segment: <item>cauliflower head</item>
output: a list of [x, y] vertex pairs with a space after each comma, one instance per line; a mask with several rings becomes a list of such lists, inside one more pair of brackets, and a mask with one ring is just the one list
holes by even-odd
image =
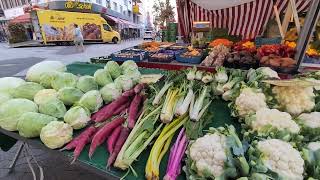
[[240, 176], [247, 176], [249, 173], [249, 165], [244, 155], [246, 149], [242, 144], [233, 126], [229, 126], [226, 128], [222, 127], [218, 128], [209, 128], [209, 132], [205, 136], [201, 137], [190, 143], [189, 148], [187, 152], [188, 156], [186, 163], [186, 168], [184, 168], [189, 179], [202, 179], [207, 178], [226, 179], [230, 178], [235, 179]]
[[320, 179], [320, 167], [319, 163], [320, 159], [320, 142], [318, 141], [314, 141], [316, 142], [311, 142], [305, 146], [302, 150], [303, 159], [305, 160], [305, 169], [306, 175], [308, 178], [309, 179]]
[[272, 90], [272, 91], [275, 95], [275, 97], [278, 102], [280, 106], [280, 108], [289, 113], [292, 115], [298, 115], [304, 112], [310, 112], [315, 106], [315, 95], [313, 91], [313, 87], [297, 87], [299, 86], [293, 87], [295, 86], [285, 87], [275, 86]]
[[267, 126], [270, 127], [274, 128], [280, 131], [282, 131], [286, 130], [290, 132], [295, 134], [299, 133], [300, 129], [299, 125], [294, 121], [292, 119], [290, 114], [285, 112], [282, 112], [276, 109], [273, 109], [263, 108], [259, 110], [258, 110], [255, 115], [255, 119], [250, 123], [251, 128], [255, 131], [259, 132], [263, 132]]
[[253, 114], [260, 109], [265, 108], [267, 108], [266, 98], [264, 94], [259, 92], [257, 90], [250, 88], [246, 88], [241, 91], [240, 95], [236, 98], [235, 103], [235, 109], [238, 115], [243, 118], [248, 115]]
[[304, 137], [305, 140], [309, 141], [313, 141], [320, 140], [319, 136], [320, 132], [320, 112], [313, 112], [311, 113], [304, 113], [297, 117], [297, 121], [301, 127], [302, 130], [301, 133]]
[[301, 114], [298, 118], [303, 125], [310, 128], [320, 128], [320, 112], [314, 112], [310, 113], [305, 113]]
[[320, 149], [320, 142], [310, 142], [307, 146], [308, 149], [312, 151], [316, 151]]
[[198, 175], [204, 177], [208, 174], [213, 175], [211, 176], [217, 177], [221, 175], [223, 173], [224, 169], [224, 162], [225, 162], [227, 158], [226, 149], [226, 137], [223, 135], [216, 133], [214, 134], [208, 134], [200, 138], [199, 138], [191, 145], [190, 150], [190, 157], [195, 163]]
[[259, 141], [255, 147], [261, 152], [260, 156], [263, 165], [277, 174], [284, 179], [297, 180], [303, 180], [304, 166], [304, 161], [301, 156], [298, 150], [294, 149], [290, 143], [277, 139], [269, 139], [267, 140]]

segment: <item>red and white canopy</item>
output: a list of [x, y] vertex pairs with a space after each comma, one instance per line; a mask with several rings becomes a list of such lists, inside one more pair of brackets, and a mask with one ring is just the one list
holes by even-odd
[[[284, 0], [263, 0], [255, 0], [250, 2], [227, 8], [215, 10], [208, 10], [207, 7], [210, 8], [210, 6], [200, 6], [193, 2], [207, 1], [213, 3], [215, 2], [211, 0], [177, 0], [177, 5], [179, 28], [180, 35], [186, 37], [190, 37], [191, 28], [194, 21], [211, 21], [213, 28], [227, 28], [230, 35], [241, 35], [245, 39], [249, 39], [254, 38], [259, 35], [263, 32], [266, 26], [268, 21], [273, 15], [273, 6], [276, 5], [281, 13], [287, 8], [288, 1]], [[302, 12], [307, 11], [311, 0], [296, 0], [296, 4], [298, 12]]]
[[209, 10], [215, 10], [229, 8], [235, 6], [236, 6], [253, 1], [255, 0], [214, 0], [216, 1], [210, 0], [193, 0], [191, 1], [198, 5], [202, 7], [204, 7]]

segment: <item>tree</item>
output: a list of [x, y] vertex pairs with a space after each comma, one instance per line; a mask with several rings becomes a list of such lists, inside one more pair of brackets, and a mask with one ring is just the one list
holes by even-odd
[[157, 25], [163, 26], [169, 22], [169, 21], [174, 19], [174, 15], [175, 15], [174, 11], [173, 11], [175, 7], [171, 6], [170, 1], [171, 0], [155, 0], [155, 4], [153, 5], [154, 23], [155, 26], [159, 26]]

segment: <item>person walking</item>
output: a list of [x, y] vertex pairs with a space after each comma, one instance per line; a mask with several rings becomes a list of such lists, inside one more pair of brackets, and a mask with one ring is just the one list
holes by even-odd
[[74, 43], [76, 47], [77, 52], [78, 51], [79, 47], [82, 52], [84, 52], [85, 51], [83, 43], [84, 41], [83, 36], [81, 30], [77, 24], [74, 24]]

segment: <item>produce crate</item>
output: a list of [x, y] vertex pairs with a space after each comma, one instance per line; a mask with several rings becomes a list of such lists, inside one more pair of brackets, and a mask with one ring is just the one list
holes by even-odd
[[108, 63], [106, 62], [113, 60], [108, 56], [99, 56], [101, 57], [96, 57], [90, 58], [90, 62], [96, 64], [103, 64]]
[[282, 39], [281, 37], [269, 38], [256, 37], [255, 42], [256, 46], [259, 47], [263, 45], [272, 44], [281, 44]]
[[309, 63], [316, 64], [320, 64], [320, 58], [311, 57], [306, 55], [304, 58], [303, 63]]
[[[150, 56], [148, 60], [150, 62], [166, 63], [169, 63], [173, 61], [175, 56], [174, 54], [167, 54], [169, 55], [169, 57], [165, 59], [163, 59], [155, 57]], [[161, 54], [166, 54], [168, 53], [160, 53]], [[156, 54], [160, 54], [158, 53], [156, 53]]]
[[203, 55], [201, 52], [201, 55], [192, 57], [188, 58], [190, 57], [183, 57], [181, 52], [180, 54], [176, 55], [176, 61], [183, 63], [198, 64], [200, 64], [202, 61]]
[[111, 54], [111, 59], [114, 61], [123, 61], [132, 60], [136, 62], [139, 62], [145, 59], [146, 59], [146, 55], [145, 53], [141, 53], [139, 54], [134, 54], [127, 57], [122, 57], [118, 56], [121, 54]]
[[132, 48], [128, 48], [120, 51], [122, 53], [130, 52], [137, 53], [143, 53], [144, 55], [144, 59], [147, 59], [149, 56], [149, 52], [145, 50], [138, 48], [134, 48], [136, 47]]

